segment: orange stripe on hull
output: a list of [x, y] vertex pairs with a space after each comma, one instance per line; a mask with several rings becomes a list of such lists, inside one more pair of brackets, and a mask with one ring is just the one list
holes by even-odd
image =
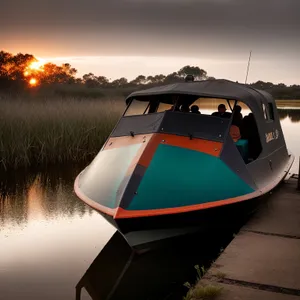
[[130, 136], [110, 138], [107, 143], [103, 150], [107, 150], [126, 146], [141, 143], [143, 143], [141, 149], [140, 149], [131, 165], [132, 166], [138, 163], [143, 166], [147, 167], [150, 163], [155, 152], [155, 151], [159, 144], [164, 144], [188, 149], [198, 151], [214, 156], [218, 157], [222, 149], [223, 143], [194, 138], [192, 140], [188, 137], [166, 134], [157, 133], [154, 134], [137, 135], [133, 137]]
[[161, 140], [164, 140], [163, 144], [175, 146], [192, 150], [198, 151], [214, 156], [218, 157], [219, 156], [222, 149], [223, 143], [206, 140], [197, 138], [193, 138], [191, 139], [188, 137], [174, 135], [168, 134], [157, 134]]
[[257, 191], [250, 194], [245, 195], [234, 198], [199, 204], [181, 207], [175, 208], [154, 209], [152, 210], [135, 210], [129, 211], [118, 207], [115, 214], [114, 219], [123, 219], [127, 218], [146, 217], [174, 214], [184, 213], [194, 211], [207, 209], [235, 203], [251, 199], [260, 196], [261, 192]]

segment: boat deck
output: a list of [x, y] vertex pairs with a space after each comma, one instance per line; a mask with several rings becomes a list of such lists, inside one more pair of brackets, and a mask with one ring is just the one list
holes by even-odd
[[242, 299], [246, 300], [255, 299], [273, 299], [271, 300], [299, 299], [300, 293], [300, 191], [296, 189], [299, 188], [300, 181], [292, 177], [279, 186], [270, 198], [255, 214], [247, 224], [243, 226], [240, 231], [200, 281], [198, 287], [208, 284], [222, 287], [220, 295], [216, 298], [221, 300]]

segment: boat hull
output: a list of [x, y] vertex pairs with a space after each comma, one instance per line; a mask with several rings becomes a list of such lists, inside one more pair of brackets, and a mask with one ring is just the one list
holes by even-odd
[[[206, 131], [199, 131], [190, 136], [163, 132], [168, 127], [162, 126], [159, 132], [127, 136], [120, 132], [114, 132], [115, 136], [111, 136], [90, 165], [78, 175], [74, 186], [77, 196], [99, 212], [114, 226], [122, 233], [138, 231], [195, 226], [205, 228], [222, 224], [229, 224], [239, 216], [243, 210], [249, 211], [248, 207], [249, 203], [274, 189], [286, 175], [293, 162], [294, 157], [288, 154], [286, 147], [279, 147], [266, 156], [262, 156], [247, 164], [236, 144], [228, 134], [219, 134], [223, 120], [216, 118], [211, 119], [204, 116], [201, 129], [209, 120], [211, 128], [215, 128], [209, 136]], [[158, 121], [165, 124], [170, 116], [166, 114]], [[128, 124], [123, 124], [122, 128], [129, 129], [133, 120], [129, 118]], [[152, 130], [154, 125], [151, 118], [148, 127]], [[182, 114], [175, 115], [182, 121]]]
[[232, 228], [246, 218], [259, 207], [258, 206], [262, 203], [262, 199], [267, 199], [268, 194], [256, 198], [228, 205], [202, 210], [192, 211], [183, 213], [145, 217], [116, 219], [98, 210], [99, 213], [112, 225], [123, 234], [125, 235], [132, 232], [143, 231], [158, 231], [164, 229], [173, 229], [174, 233], [178, 228], [178, 233], [180, 234], [180, 229], [187, 228], [197, 228], [197, 231], [201, 231], [206, 232], [216, 230], [220, 228], [226, 229], [224, 227]]

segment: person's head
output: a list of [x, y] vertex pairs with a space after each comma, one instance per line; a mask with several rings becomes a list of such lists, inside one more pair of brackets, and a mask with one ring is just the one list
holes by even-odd
[[176, 95], [172, 95], [171, 97], [173, 106], [179, 105], [177, 104], [178, 100], [178, 97]]
[[171, 96], [172, 102], [172, 106], [170, 110], [175, 111], [179, 111], [178, 98], [178, 96], [174, 95]]
[[254, 120], [254, 116], [253, 113], [249, 113], [248, 115], [248, 119], [253, 120]]
[[236, 113], [241, 113], [242, 108], [240, 107], [242, 106], [236, 105], [235, 108]]
[[201, 113], [199, 111], [199, 107], [197, 105], [193, 105], [192, 107], [191, 105], [191, 112], [194, 113]]
[[184, 104], [182, 105], [181, 106], [181, 112], [189, 112], [190, 111], [189, 106], [190, 105]]
[[224, 104], [220, 104], [218, 107], [218, 112], [221, 113], [225, 113], [226, 112], [226, 108]]

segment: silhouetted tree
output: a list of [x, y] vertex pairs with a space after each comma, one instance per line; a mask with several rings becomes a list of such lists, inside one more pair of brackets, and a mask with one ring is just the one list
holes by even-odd
[[180, 76], [179, 76], [177, 72], [174, 72], [168, 75], [164, 78], [163, 83], [170, 84], [170, 83], [174, 83], [183, 81], [183, 78]]
[[103, 76], [98, 76], [97, 79], [100, 85], [103, 86], [107, 86], [109, 83], [109, 81], [107, 77]]
[[144, 75], [140, 75], [138, 76], [133, 80], [129, 83], [132, 84], [139, 85], [142, 84], [146, 84], [147, 82], [147, 80], [145, 76]]
[[77, 71], [76, 69], [71, 67], [70, 64], [63, 64], [62, 66], [58, 66], [52, 63], [48, 63], [43, 66], [43, 71], [41, 72], [36, 71], [38, 72], [34, 75], [42, 83], [46, 84], [61, 83], [59, 84], [66, 83], [75, 83], [75, 77], [74, 77]]
[[122, 78], [114, 80], [111, 84], [113, 87], [120, 87], [128, 84], [128, 80], [126, 78], [122, 77]]
[[12, 80], [24, 80], [24, 74], [26, 67], [36, 60], [33, 55], [28, 54], [24, 54], [18, 53], [17, 55], [13, 55], [9, 53], [2, 51], [0, 53], [0, 77], [4, 77], [9, 79]]
[[[207, 72], [197, 66], [192, 66], [188, 65], [181, 68], [178, 72], [174, 72], [166, 76], [162, 74], [152, 75], [148, 76], [140, 75], [130, 82], [124, 77], [111, 81], [106, 77], [102, 75], [98, 76], [92, 73], [85, 74], [80, 78], [76, 78], [77, 70], [68, 63], [65, 63], [59, 66], [52, 63], [48, 63], [37, 67], [33, 67], [33, 63], [39, 61], [32, 55], [19, 53], [14, 55], [5, 51], [0, 51], [0, 87], [5, 89], [16, 90], [20, 88], [24, 89], [29, 82], [35, 79], [34, 83], [42, 85], [61, 84], [69, 84], [84, 85], [90, 88], [116, 88], [127, 87], [121, 92], [127, 94], [131, 90], [136, 90], [148, 85], [152, 86], [164, 84], [170, 84], [179, 82], [183, 82], [185, 77], [190, 74], [194, 76], [195, 80], [200, 80], [207, 79], [214, 80], [215, 78], [207, 75]], [[300, 99], [300, 86], [296, 84], [288, 86], [283, 83], [275, 84], [271, 82], [265, 82], [260, 80], [249, 85], [249, 86], [269, 92], [276, 99]]]
[[99, 86], [99, 82], [97, 76], [96, 77], [93, 73], [89, 73], [84, 75], [83, 76], [83, 81], [86, 86], [90, 88], [97, 87]]
[[165, 75], [159, 74], [161, 75], [149, 76], [147, 78], [147, 82], [150, 84], [159, 84], [163, 83], [166, 77]]
[[187, 65], [179, 70], [178, 73], [179, 76], [184, 78], [188, 75], [193, 75], [196, 81], [197, 80], [202, 80], [207, 78], [207, 73], [205, 70], [201, 69], [198, 67], [191, 66]]

